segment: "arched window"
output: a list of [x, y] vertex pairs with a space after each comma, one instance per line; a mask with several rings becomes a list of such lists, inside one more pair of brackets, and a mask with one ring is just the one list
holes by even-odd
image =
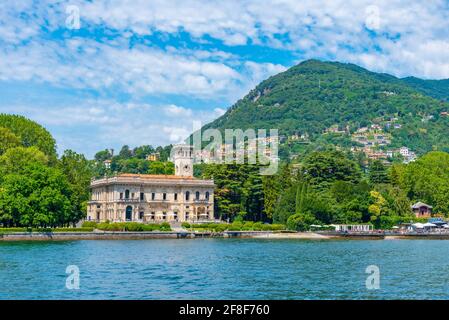
[[209, 200], [210, 195], [209, 192], [206, 192], [205, 195], [206, 200]]
[[186, 201], [189, 201], [190, 197], [190, 193], [188, 190], [185, 195]]
[[200, 199], [200, 193], [198, 190], [195, 195], [195, 199], [198, 200]]
[[129, 199], [130, 191], [129, 190], [125, 190], [125, 199]]

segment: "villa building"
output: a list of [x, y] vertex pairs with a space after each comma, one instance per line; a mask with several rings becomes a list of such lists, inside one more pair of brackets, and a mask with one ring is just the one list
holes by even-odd
[[175, 175], [120, 174], [112, 177], [103, 178], [91, 181], [91, 200], [88, 204], [87, 220], [103, 222], [107, 220], [114, 222], [132, 221], [145, 223], [177, 221], [181, 222], [210, 221], [214, 219], [214, 180], [201, 180], [193, 177], [193, 154], [192, 147], [188, 145], [174, 145], [172, 153], [172, 160], [175, 165]]
[[427, 218], [431, 217], [432, 211], [432, 206], [429, 205], [422, 202], [418, 202], [411, 206], [413, 212], [417, 218]]

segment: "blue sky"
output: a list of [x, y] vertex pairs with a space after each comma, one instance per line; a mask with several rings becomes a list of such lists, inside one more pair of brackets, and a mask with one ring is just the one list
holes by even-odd
[[[209, 122], [222, 114], [225, 110], [262, 80], [306, 59], [313, 58], [356, 63], [373, 71], [386, 72], [402, 77], [411, 75], [434, 79], [449, 78], [449, 5], [447, 1], [298, 1], [294, 0], [162, 1], [139, 0], [131, 1], [12, 1], [0, 0], [0, 112], [22, 114], [44, 125], [56, 138], [59, 152], [69, 148], [91, 157], [98, 151], [107, 148], [119, 149], [125, 143], [132, 147], [145, 144], [162, 145], [179, 142], [192, 131], [193, 121]], [[79, 29], [75, 22], [79, 12]]]

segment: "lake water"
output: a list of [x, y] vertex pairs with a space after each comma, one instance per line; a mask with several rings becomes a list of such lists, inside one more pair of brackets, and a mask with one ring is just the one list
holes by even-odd
[[[114, 241], [26, 242], [0, 243], [0, 299], [432, 299], [449, 299], [449, 241], [433, 240], [314, 241], [253, 239], [203, 239], [167, 240]], [[368, 290], [365, 283], [369, 274], [364, 272], [369, 265], [376, 265], [380, 271], [380, 290]], [[66, 289], [67, 265], [76, 265], [80, 272], [80, 283], [78, 291]]]

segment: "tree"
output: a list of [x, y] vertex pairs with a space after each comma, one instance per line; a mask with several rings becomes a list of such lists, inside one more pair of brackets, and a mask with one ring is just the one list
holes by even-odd
[[444, 152], [430, 152], [417, 160], [404, 166], [403, 172], [397, 172], [400, 176], [397, 178], [400, 189], [404, 190], [407, 195], [413, 202], [418, 201], [426, 202], [434, 207], [434, 213], [449, 213], [449, 154]]
[[379, 160], [374, 160], [371, 164], [369, 168], [369, 181], [373, 184], [377, 184], [388, 183], [389, 181], [389, 176], [385, 167], [383, 163]]
[[311, 154], [305, 159], [302, 171], [306, 180], [312, 185], [318, 188], [326, 188], [333, 182], [338, 180], [341, 181], [358, 182], [361, 178], [361, 174], [360, 169], [354, 161], [348, 159], [342, 152], [336, 151], [316, 151]]
[[6, 128], [0, 127], [0, 155], [1, 155], [9, 149], [15, 147], [17, 147], [21, 145], [20, 139], [8, 129]]
[[309, 213], [297, 213], [290, 216], [287, 221], [287, 226], [289, 230], [304, 231], [309, 230], [310, 226], [311, 225], [315, 223], [316, 223], [316, 219]]
[[139, 159], [146, 159], [148, 155], [155, 152], [154, 148], [152, 146], [148, 145], [143, 145], [145, 146], [142, 146], [134, 148], [133, 152], [132, 152], [135, 157]]
[[48, 131], [40, 125], [22, 116], [4, 114], [0, 114], [0, 127], [9, 129], [16, 137], [20, 139], [21, 145], [25, 147], [30, 147], [35, 146], [46, 155], [47, 155], [52, 162], [56, 160], [56, 144], [54, 139]]
[[110, 160], [112, 158], [112, 154], [110, 150], [106, 149], [101, 151], [100, 151], [95, 154], [94, 158], [97, 162], [101, 162], [102, 163], [106, 160]]
[[55, 168], [48, 167], [40, 163], [32, 163], [23, 168], [23, 174], [11, 173], [6, 175], [0, 189], [0, 220], [5, 224], [9, 226], [44, 227], [53, 227], [63, 225], [77, 221], [78, 217], [73, 211], [73, 206], [70, 200], [71, 190], [66, 178], [62, 172]]
[[9, 149], [2, 155], [0, 157], [0, 181], [2, 176], [12, 173], [21, 173], [26, 166], [33, 163], [38, 163], [46, 166], [49, 162], [48, 157], [36, 147], [32, 147], [17, 147]]
[[84, 218], [87, 208], [87, 202], [89, 199], [89, 189], [92, 172], [88, 160], [82, 155], [70, 150], [65, 150], [63, 155], [58, 163], [58, 167], [64, 174], [67, 178], [70, 188], [70, 200], [73, 207], [73, 219], [78, 220]]
[[128, 145], [124, 145], [121, 149], [119, 153], [119, 157], [122, 159], [128, 159], [132, 157], [132, 152], [129, 147]]

